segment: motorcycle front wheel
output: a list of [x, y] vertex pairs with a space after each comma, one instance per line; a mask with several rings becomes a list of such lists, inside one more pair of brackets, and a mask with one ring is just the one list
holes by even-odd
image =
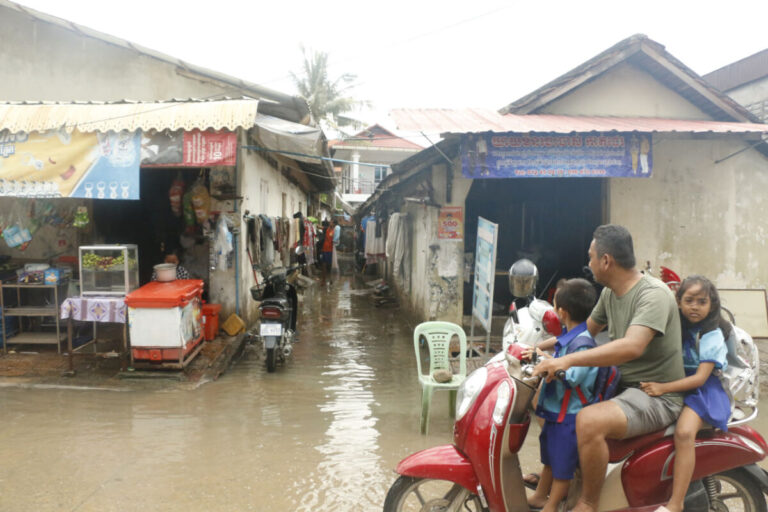
[[710, 510], [716, 512], [767, 512], [768, 508], [760, 486], [745, 469], [736, 468], [704, 479], [704, 484], [710, 500]]
[[277, 354], [277, 348], [266, 348], [266, 355], [265, 359], [267, 371], [271, 373], [276, 370]]
[[480, 512], [484, 510], [477, 495], [473, 494], [463, 487], [450, 481], [418, 478], [404, 476], [400, 476], [390, 488], [385, 500], [383, 512], [457, 512], [461, 511]]

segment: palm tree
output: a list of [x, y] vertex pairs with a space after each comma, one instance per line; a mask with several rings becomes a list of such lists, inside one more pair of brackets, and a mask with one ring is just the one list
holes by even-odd
[[356, 75], [349, 73], [345, 73], [335, 79], [328, 78], [328, 53], [311, 51], [301, 46], [304, 57], [302, 75], [298, 76], [292, 72], [291, 75], [300, 95], [307, 103], [314, 120], [336, 131], [341, 127], [359, 125], [358, 121], [342, 115], [366, 104], [366, 102], [355, 99], [346, 94], [353, 88]]

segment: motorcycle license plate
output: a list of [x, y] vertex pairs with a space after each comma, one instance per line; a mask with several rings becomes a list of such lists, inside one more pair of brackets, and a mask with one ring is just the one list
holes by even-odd
[[278, 323], [262, 323], [260, 326], [260, 336], [282, 336], [282, 325]]

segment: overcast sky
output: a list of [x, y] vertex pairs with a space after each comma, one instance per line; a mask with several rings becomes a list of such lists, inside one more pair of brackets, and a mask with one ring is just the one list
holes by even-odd
[[105, 32], [202, 66], [288, 93], [296, 93], [288, 72], [299, 70], [302, 62], [300, 44], [330, 53], [333, 73], [351, 72], [358, 76], [357, 98], [370, 100], [379, 113], [395, 107], [467, 107], [501, 108], [632, 34], [643, 33], [665, 46], [669, 52], [701, 75], [768, 47], [768, 0], [716, 2], [679, 0], [614, 1], [474, 1], [388, 0], [383, 2], [357, 1], [220, 0], [205, 2], [170, 0], [135, 0], [117, 3], [106, 0], [21, 0], [21, 4]]

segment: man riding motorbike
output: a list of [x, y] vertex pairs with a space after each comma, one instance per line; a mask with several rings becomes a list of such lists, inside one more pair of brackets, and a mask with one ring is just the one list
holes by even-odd
[[558, 371], [577, 366], [601, 366], [618, 365], [621, 370], [620, 394], [613, 399], [585, 407], [577, 416], [576, 428], [583, 483], [582, 494], [574, 512], [596, 512], [609, 456], [607, 439], [624, 439], [659, 430], [675, 421], [681, 411], [682, 397], [678, 394], [650, 397], [639, 389], [639, 381], [673, 381], [683, 377], [680, 325], [678, 310], [673, 293], [661, 281], [639, 272], [636, 267], [631, 235], [625, 227], [606, 224], [596, 229], [589, 250], [589, 265], [596, 281], [606, 286], [586, 325], [594, 337], [608, 324], [611, 342], [598, 347], [543, 361], [535, 370], [535, 374], [545, 376], [549, 382]]

